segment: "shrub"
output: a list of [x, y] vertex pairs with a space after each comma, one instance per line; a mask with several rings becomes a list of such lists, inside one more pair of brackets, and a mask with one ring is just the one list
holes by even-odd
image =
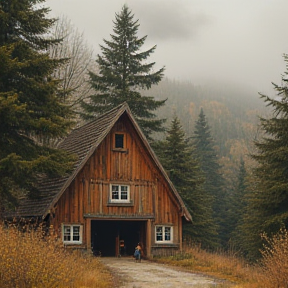
[[35, 230], [25, 228], [26, 232], [24, 233], [15, 228], [10, 227], [6, 228], [0, 225], [0, 288], [6, 288], [15, 287], [22, 288], [33, 287], [50, 288], [57, 287], [61, 288], [68, 287], [111, 287], [111, 278], [108, 272], [104, 269], [96, 258], [63, 248], [59, 242], [51, 236], [43, 237], [41, 229]]
[[263, 235], [263, 239], [266, 241], [266, 245], [264, 245], [264, 249], [261, 252], [263, 258], [261, 261], [261, 265], [263, 273], [262, 280], [266, 288], [273, 288], [277, 287], [282, 288], [288, 288], [288, 233], [286, 229], [281, 229], [280, 232], [270, 238], [269, 239], [267, 235]]

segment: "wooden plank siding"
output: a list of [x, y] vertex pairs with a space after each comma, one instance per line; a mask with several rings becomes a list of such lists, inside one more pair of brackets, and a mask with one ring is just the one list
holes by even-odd
[[[100, 216], [116, 216], [122, 218], [130, 216], [140, 216], [147, 219], [153, 217], [153, 221], [147, 221], [147, 237], [152, 237], [151, 241], [146, 240], [149, 247], [155, 238], [154, 227], [158, 224], [166, 224], [173, 225], [174, 229], [173, 239], [179, 242], [178, 226], [181, 221], [180, 213], [175, 198], [166, 183], [164, 178], [158, 170], [129, 121], [123, 121], [118, 121], [110, 132], [98, 147], [84, 167], [58, 201], [55, 211], [54, 223], [56, 230], [60, 232], [60, 228], [58, 223], [80, 224], [85, 223], [85, 215], [91, 215], [91, 217]], [[110, 183], [130, 185], [130, 193], [131, 205], [125, 205], [109, 203]], [[124, 133], [125, 137], [124, 149], [114, 149], [114, 134], [117, 132]], [[87, 227], [84, 227], [84, 243], [89, 244], [87, 228], [89, 230], [92, 223], [88, 222]]]
[[[93, 246], [94, 251], [104, 250], [104, 254], [111, 254], [111, 247], [116, 250], [116, 255], [120, 252], [117, 242], [125, 240], [129, 253], [133, 255], [134, 243], [143, 242], [144, 248], [148, 255], [160, 253], [162, 249], [173, 250], [181, 248], [182, 236], [182, 221], [192, 222], [192, 217], [180, 196], [150, 146], [126, 103], [124, 103], [100, 115], [96, 118], [71, 132], [57, 147], [66, 151], [76, 156], [75, 161], [70, 173], [57, 177], [39, 177], [39, 195], [38, 199], [21, 198], [18, 209], [4, 214], [7, 219], [22, 218], [36, 218], [51, 224], [59, 237], [63, 237], [63, 243], [70, 247], [89, 248]], [[129, 201], [111, 201], [110, 196], [112, 184], [129, 186]], [[156, 241], [156, 225], [173, 232], [172, 238], [160, 238]], [[62, 224], [66, 226], [64, 236]]]

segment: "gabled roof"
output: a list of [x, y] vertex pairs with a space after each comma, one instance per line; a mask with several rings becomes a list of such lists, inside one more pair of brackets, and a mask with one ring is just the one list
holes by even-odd
[[88, 123], [72, 131], [63, 142], [59, 145], [59, 149], [63, 149], [78, 156], [77, 160], [74, 165], [71, 173], [63, 177], [55, 179], [43, 179], [39, 185], [40, 194], [37, 199], [24, 199], [20, 201], [20, 205], [15, 213], [7, 213], [6, 217], [42, 217], [43, 219], [49, 214], [51, 210], [84, 166], [100, 144], [111, 130], [120, 117], [125, 113], [131, 121], [148, 152], [163, 175], [174, 194], [182, 210], [183, 216], [189, 221], [193, 220], [191, 216], [184, 204], [182, 200], [159, 161], [137, 123], [134, 118], [126, 102], [102, 115]]

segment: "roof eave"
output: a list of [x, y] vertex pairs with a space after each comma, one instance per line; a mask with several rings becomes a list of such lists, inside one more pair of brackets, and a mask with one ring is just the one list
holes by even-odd
[[76, 168], [71, 175], [67, 180], [60, 191], [59, 191], [57, 195], [53, 200], [47, 207], [44, 212], [41, 219], [45, 219], [46, 217], [50, 212], [50, 211], [58, 201], [65, 191], [76, 177], [78, 174], [82, 169], [100, 144], [108, 134], [111, 130], [114, 125], [125, 111], [127, 110], [125, 109], [129, 109], [127, 103], [123, 103], [123, 104], [118, 106], [122, 106], [114, 118], [107, 127], [101, 136], [93, 146], [92, 146], [87, 154]]

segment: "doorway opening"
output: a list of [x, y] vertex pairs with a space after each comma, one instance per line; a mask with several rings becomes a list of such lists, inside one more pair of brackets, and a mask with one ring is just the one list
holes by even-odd
[[91, 220], [91, 244], [93, 251], [95, 255], [100, 254], [105, 257], [120, 256], [132, 256], [136, 247], [138, 242], [142, 243], [143, 247], [145, 247], [146, 233], [146, 221], [109, 220]]

